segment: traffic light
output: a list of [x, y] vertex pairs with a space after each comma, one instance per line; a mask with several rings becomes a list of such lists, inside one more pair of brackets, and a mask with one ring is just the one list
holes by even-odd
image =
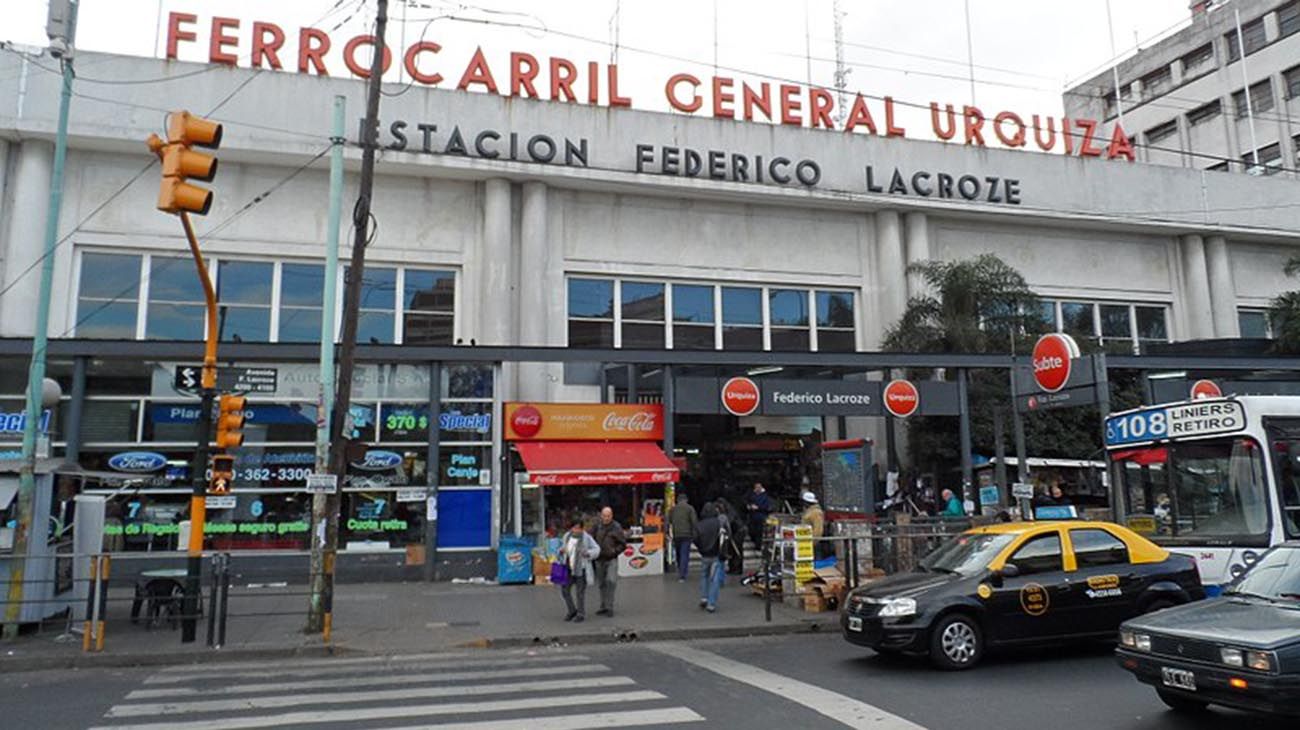
[[243, 442], [243, 434], [241, 430], [243, 426], [246, 398], [242, 396], [230, 395], [221, 395], [219, 399], [219, 411], [217, 421], [215, 445], [217, 450], [224, 450], [238, 448]]
[[187, 179], [209, 182], [215, 177], [219, 161], [211, 155], [194, 151], [192, 147], [219, 149], [223, 132], [222, 124], [192, 115], [186, 111], [177, 111], [167, 116], [168, 138], [165, 142], [154, 133], [147, 140], [147, 146], [162, 160], [162, 176], [157, 205], [157, 209], [170, 213], [188, 212], [205, 216], [211, 207], [213, 193], [209, 190], [190, 184]]
[[213, 455], [211, 462], [211, 476], [209, 484], [209, 494], [224, 494], [228, 493], [233, 483], [235, 456], [223, 454]]

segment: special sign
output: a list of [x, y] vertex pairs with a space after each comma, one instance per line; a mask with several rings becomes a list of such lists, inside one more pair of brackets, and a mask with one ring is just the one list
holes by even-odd
[[[468, 60], [446, 62], [440, 44], [423, 36], [403, 49], [383, 48], [382, 67], [385, 72], [398, 62], [414, 83], [435, 87], [455, 80], [455, 89], [480, 91], [504, 96], [616, 107], [633, 107], [634, 99], [620, 87], [619, 66], [593, 60], [576, 62], [562, 57], [541, 58], [526, 52], [513, 52], [491, 61], [479, 46]], [[898, 119], [895, 100], [889, 95], [877, 100], [856, 93], [845, 109], [837, 109], [837, 94], [824, 88], [787, 83], [755, 82], [717, 75], [703, 79], [687, 72], [669, 74], [662, 89], [665, 101], [674, 111], [688, 114], [705, 113], [715, 117], [892, 137], [910, 136]], [[1059, 149], [1066, 155], [1135, 161], [1134, 147], [1118, 122], [1112, 124], [1108, 137], [1095, 119], [1024, 115], [1008, 109], [989, 114], [975, 106], [929, 101], [930, 130], [937, 139], [984, 147], [991, 138], [1010, 149], [1035, 147], [1046, 152]], [[178, 59], [182, 44], [206, 45], [207, 62], [235, 66], [244, 55], [253, 68], [290, 69], [299, 73], [330, 76], [327, 58], [337, 41], [326, 31], [304, 26], [291, 33], [274, 23], [215, 16], [201, 29], [197, 14], [171, 11], [167, 20], [166, 59]], [[344, 41], [341, 56], [347, 73], [365, 79], [370, 69], [358, 61], [358, 50], [375, 47], [374, 36], [360, 34]], [[843, 122], [834, 121], [842, 112]]]

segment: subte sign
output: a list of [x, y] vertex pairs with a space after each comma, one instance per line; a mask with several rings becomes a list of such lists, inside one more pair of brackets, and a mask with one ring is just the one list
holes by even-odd
[[1072, 361], [1080, 356], [1080, 350], [1072, 336], [1065, 334], [1055, 333], [1042, 336], [1034, 346], [1031, 358], [1034, 380], [1043, 391], [1054, 393], [1061, 391], [1069, 381], [1072, 369]]
[[1219, 398], [1223, 396], [1222, 390], [1213, 380], [1202, 379], [1195, 382], [1191, 388], [1190, 394], [1192, 400], [1198, 400], [1210, 398]]
[[916, 385], [906, 380], [893, 380], [886, 385], [883, 392], [883, 404], [888, 413], [899, 418], [906, 418], [916, 413], [920, 406], [920, 395]]

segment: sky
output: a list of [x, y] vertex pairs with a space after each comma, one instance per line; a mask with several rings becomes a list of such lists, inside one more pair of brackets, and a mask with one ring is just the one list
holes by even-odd
[[[833, 0], [493, 0], [390, 0], [389, 44], [401, 50], [422, 38], [442, 44], [443, 50], [424, 67], [451, 78], [441, 86], [453, 85], [479, 46], [500, 77], [512, 50], [567, 58], [577, 63], [618, 61], [621, 92], [632, 97], [636, 108], [666, 112], [664, 84], [673, 73], [688, 72], [706, 80], [715, 74], [753, 82], [778, 80], [834, 88], [835, 69]], [[1022, 115], [1062, 113], [1061, 90], [1110, 67], [1113, 26], [1115, 48], [1120, 58], [1189, 22], [1188, 0], [1110, 0], [1113, 22], [1108, 25], [1107, 0], [970, 0], [969, 46], [975, 81], [970, 80], [965, 0], [839, 0], [848, 93], [898, 99], [902, 123], [921, 129], [929, 128], [928, 103], [977, 104], [989, 117], [1005, 109]], [[197, 14], [199, 41], [181, 46], [181, 60], [207, 61], [207, 33], [213, 15], [239, 18], [240, 66], [248, 66], [252, 22], [277, 22], [291, 36], [286, 48], [292, 56], [298, 27], [310, 26], [331, 32], [336, 52], [352, 36], [365, 33], [374, 20], [376, 0], [82, 0], [76, 45], [84, 50], [162, 57], [168, 12]], [[0, 41], [44, 47], [47, 0], [5, 0], [6, 10]], [[385, 79], [398, 84], [409, 80], [398, 62]], [[334, 76], [347, 74], [339, 57], [327, 58]], [[82, 66], [78, 74], [93, 80], [95, 70]], [[881, 107], [871, 109], [881, 124]]]

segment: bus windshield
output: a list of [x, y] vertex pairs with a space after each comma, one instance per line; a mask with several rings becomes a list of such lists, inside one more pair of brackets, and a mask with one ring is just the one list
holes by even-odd
[[1131, 526], [1137, 527], [1141, 516], [1147, 516], [1145, 532], [1159, 541], [1173, 544], [1228, 545], [1268, 545], [1270, 525], [1268, 491], [1261, 447], [1254, 439], [1240, 437], [1186, 441], [1111, 452], [1111, 458], [1118, 488]]

